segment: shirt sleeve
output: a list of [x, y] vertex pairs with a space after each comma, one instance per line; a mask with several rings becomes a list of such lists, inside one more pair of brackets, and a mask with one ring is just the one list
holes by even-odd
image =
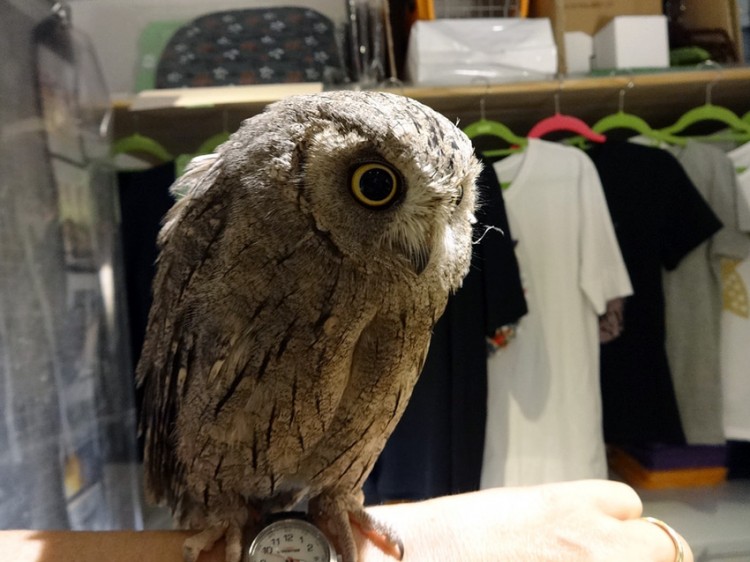
[[483, 170], [477, 181], [479, 206], [476, 212], [477, 221], [474, 232], [474, 248], [471, 271], [482, 274], [486, 306], [486, 319], [485, 332], [488, 337], [493, 336], [499, 327], [517, 322], [527, 313], [527, 305], [520, 277], [519, 267], [515, 253], [515, 243], [510, 229], [500, 185], [496, 174], [491, 164], [485, 161]]
[[675, 269], [684, 256], [718, 231], [723, 225], [690, 179], [678, 160], [666, 151], [657, 151], [653, 156], [659, 160], [652, 169], [657, 170], [661, 177], [660, 185], [654, 198], [658, 206], [659, 220], [659, 231], [662, 263], [667, 270]]
[[617, 240], [599, 176], [593, 163], [585, 153], [581, 152], [580, 201], [581, 208], [580, 251], [580, 285], [598, 315], [602, 315], [606, 310], [607, 301], [619, 297], [629, 296], [633, 292], [630, 280]]

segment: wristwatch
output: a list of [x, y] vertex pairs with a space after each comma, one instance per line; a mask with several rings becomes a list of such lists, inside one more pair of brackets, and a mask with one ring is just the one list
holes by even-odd
[[302, 512], [284, 512], [274, 514], [253, 540], [249, 546], [247, 558], [249, 562], [340, 562], [341, 559], [328, 539]]

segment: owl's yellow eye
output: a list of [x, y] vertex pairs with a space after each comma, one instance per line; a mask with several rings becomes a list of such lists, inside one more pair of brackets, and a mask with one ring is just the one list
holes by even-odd
[[351, 192], [357, 201], [365, 206], [376, 209], [386, 207], [394, 201], [400, 192], [399, 178], [391, 168], [384, 164], [371, 162], [358, 165], [353, 171], [350, 181]]

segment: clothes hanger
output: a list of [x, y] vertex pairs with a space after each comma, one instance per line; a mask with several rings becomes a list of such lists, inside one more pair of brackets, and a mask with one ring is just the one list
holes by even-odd
[[661, 131], [653, 129], [644, 119], [637, 115], [625, 112], [624, 107], [624, 101], [627, 90], [635, 87], [632, 79], [626, 87], [619, 91], [619, 98], [618, 111], [602, 118], [592, 126], [592, 130], [602, 134], [617, 129], [623, 129], [631, 131], [648, 138], [657, 141], [680, 145], [686, 143], [685, 139], [665, 133]]
[[183, 153], [178, 156], [175, 163], [175, 172], [177, 178], [183, 174], [191, 160], [196, 157], [212, 153], [222, 144], [227, 141], [230, 137], [227, 124], [228, 119], [226, 110], [223, 113], [223, 130], [213, 135], [204, 141], [197, 149], [195, 153]]
[[[721, 106], [712, 104], [712, 91], [714, 87], [719, 80], [719, 76], [716, 79], [706, 85], [706, 99], [704, 104], [688, 111], [681, 116], [675, 124], [660, 130], [663, 133], [674, 135], [683, 133], [690, 127], [699, 123], [708, 122], [715, 122], [726, 125], [733, 130], [730, 134], [736, 133], [750, 141], [750, 122], [744, 120], [728, 108]], [[710, 138], [703, 136], [704, 140]]]
[[160, 144], [156, 141], [150, 138], [134, 132], [133, 134], [117, 141], [113, 144], [111, 151], [112, 156], [123, 154], [128, 154], [132, 155], [143, 154], [152, 156], [163, 162], [169, 161], [173, 159], [172, 155]]
[[528, 138], [541, 138], [552, 132], [562, 131], [575, 133], [587, 140], [600, 143], [606, 140], [605, 136], [592, 130], [585, 122], [574, 116], [561, 113], [559, 98], [562, 87], [562, 80], [559, 88], [554, 95], [555, 111], [554, 115], [545, 118], [536, 123], [531, 129], [527, 135]]
[[217, 147], [228, 140], [230, 136], [228, 129], [228, 117], [227, 112], [225, 109], [222, 114], [223, 123], [222, 126], [222, 131], [210, 137], [201, 144], [198, 148], [195, 155], [199, 155], [208, 154], [214, 152]]
[[470, 124], [462, 129], [469, 139], [473, 140], [478, 137], [483, 136], [488, 136], [495, 137], [504, 141], [510, 145], [508, 148], [500, 149], [493, 149], [482, 151], [482, 156], [491, 157], [503, 156], [517, 152], [523, 149], [527, 144], [527, 139], [513, 133], [509, 127], [497, 121], [487, 119], [485, 111], [485, 96], [480, 97], [480, 119]]
[[134, 115], [134, 128], [136, 129], [134, 133], [115, 142], [112, 146], [110, 152], [112, 157], [119, 155], [142, 155], [152, 157], [161, 163], [171, 161], [174, 157], [159, 143], [153, 139], [140, 134], [137, 129], [137, 115]]

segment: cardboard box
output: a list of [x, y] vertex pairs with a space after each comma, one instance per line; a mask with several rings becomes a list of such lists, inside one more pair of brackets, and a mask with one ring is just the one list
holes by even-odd
[[666, 17], [662, 15], [648, 15], [646, 16], [618, 16], [614, 18], [596, 33], [593, 39], [593, 51], [592, 68], [596, 69], [649, 68], [668, 68], [670, 63], [669, 54], [669, 43]]
[[563, 27], [562, 31], [581, 31], [593, 36], [597, 32], [616, 16], [629, 15], [662, 15], [662, 4], [661, 0], [535, 0], [532, 4], [532, 17], [549, 17], [552, 21], [553, 28], [559, 24]]
[[592, 37], [614, 17], [624, 15], [657, 15], [662, 14], [662, 0], [532, 0], [530, 8], [530, 16], [550, 18], [556, 43], [558, 47], [559, 68], [562, 73], [568, 72], [566, 61], [564, 36], [566, 32], [578, 31], [586, 33]]
[[726, 481], [728, 469], [723, 466], [707, 466], [661, 469], [653, 469], [645, 466], [629, 453], [619, 448], [611, 448], [608, 452], [608, 460], [610, 469], [631, 486], [644, 489], [662, 489], [713, 486], [718, 485]]
[[[551, 21], [558, 51], [560, 72], [568, 72], [566, 61], [564, 33], [568, 32], [579, 31], [593, 35], [608, 23], [613, 17], [627, 15], [662, 15], [662, 0], [531, 0], [530, 9], [530, 17], [548, 17]], [[683, 23], [690, 29], [718, 28], [726, 30], [736, 47], [741, 61], [743, 57], [743, 45], [736, 0], [684, 0], [686, 9]]]
[[744, 52], [739, 10], [736, 0], [685, 0], [685, 10], [682, 21], [687, 29], [720, 29], [726, 31], [734, 44], [740, 61], [744, 60]]

